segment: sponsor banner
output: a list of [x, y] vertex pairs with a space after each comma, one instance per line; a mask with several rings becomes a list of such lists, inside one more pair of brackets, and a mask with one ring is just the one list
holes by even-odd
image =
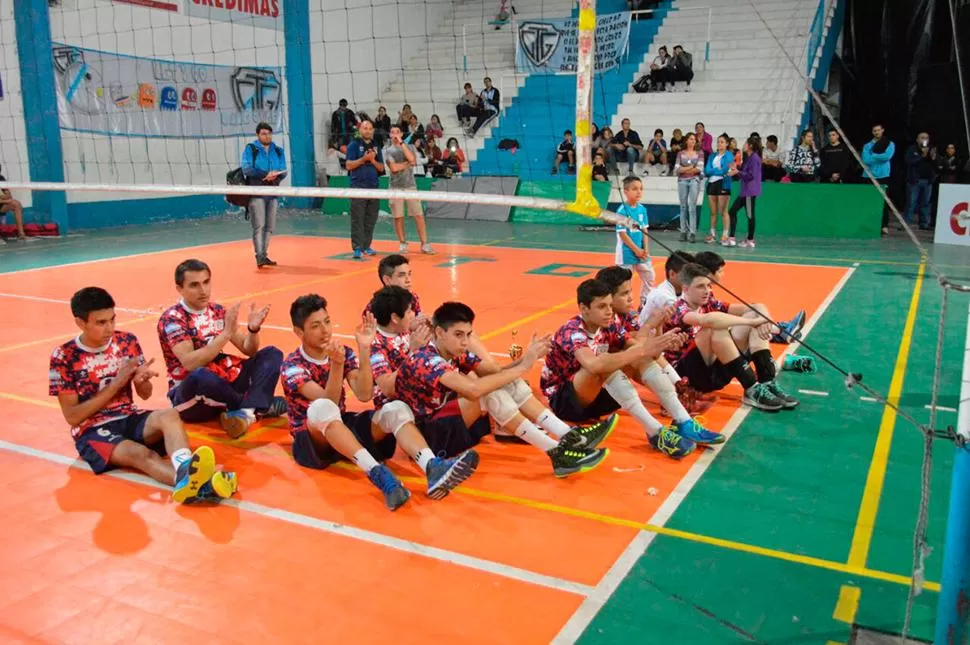
[[[518, 68], [529, 73], [576, 73], [579, 47], [578, 38], [578, 19], [555, 19], [540, 21], [530, 20], [519, 23], [516, 44], [516, 63]], [[631, 12], [598, 15], [595, 35], [596, 47], [594, 56], [595, 72], [607, 71], [617, 66], [628, 42], [631, 22]]]
[[262, 121], [269, 123], [277, 133], [283, 132], [282, 87], [282, 72], [280, 68], [222, 66], [170, 61], [114, 54], [55, 43], [52, 49], [61, 129], [134, 137], [219, 138], [254, 134], [256, 125]]
[[225, 22], [269, 29], [283, 30], [282, 0], [184, 0], [184, 13], [190, 16]]
[[934, 243], [955, 245], [970, 246], [970, 185], [952, 184], [940, 184], [939, 191]]

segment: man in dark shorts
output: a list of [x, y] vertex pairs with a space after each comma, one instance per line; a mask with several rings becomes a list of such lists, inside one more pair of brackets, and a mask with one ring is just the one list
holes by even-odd
[[[175, 270], [175, 285], [181, 297], [179, 302], [163, 312], [156, 327], [169, 378], [169, 398], [185, 422], [200, 423], [219, 418], [221, 426], [231, 438], [241, 437], [257, 419], [282, 416], [287, 409], [283, 398], [274, 395], [279, 376], [279, 368], [283, 358], [282, 352], [274, 346], [260, 348], [260, 329], [269, 311], [269, 306], [259, 309], [250, 304], [246, 333], [237, 327], [239, 304], [227, 308], [211, 301], [211, 272], [207, 264], [197, 259], [190, 259], [179, 264]], [[229, 344], [235, 346], [246, 358], [223, 351]]]
[[215, 501], [230, 497], [237, 489], [236, 473], [216, 471], [213, 450], [205, 445], [191, 452], [187, 435], [177, 412], [173, 409], [150, 411], [139, 410], [133, 402], [133, 389], [144, 401], [152, 396], [152, 378], [159, 375], [150, 369], [153, 360], [146, 362], [138, 340], [132, 333], [115, 330], [114, 300], [106, 290], [96, 287], [87, 287], [72, 295], [71, 309], [81, 333], [75, 338], [54, 349], [50, 358], [49, 379], [49, 395], [57, 397], [65, 420], [70, 424], [77, 452], [97, 475], [119, 467], [139, 471], [168, 486], [173, 486], [172, 498], [175, 502]]
[[[692, 387], [702, 392], [719, 391], [734, 379], [738, 379], [744, 390], [743, 404], [764, 410], [775, 411], [798, 406], [798, 400], [785, 393], [775, 381], [776, 369], [769, 347], [770, 337], [779, 330], [762, 316], [750, 310], [739, 316], [729, 313], [726, 305], [712, 297], [710, 274], [705, 267], [692, 263], [684, 266], [681, 272], [682, 292], [674, 307], [674, 312], [664, 325], [664, 331], [679, 331], [687, 335], [688, 341], [682, 348], [669, 350], [666, 355], [669, 362], [687, 379]], [[754, 363], [755, 373], [750, 370], [749, 361]]]
[[556, 476], [561, 477], [590, 470], [601, 463], [609, 451], [587, 446], [599, 444], [616, 426], [615, 418], [588, 428], [571, 428], [538, 402], [522, 378], [548, 350], [549, 337], [534, 338], [519, 360], [500, 368], [492, 368], [468, 348], [475, 315], [471, 308], [461, 302], [446, 302], [435, 311], [433, 319], [433, 341], [408, 355], [398, 369], [395, 384], [395, 395], [413, 411], [417, 424], [434, 452], [454, 455], [475, 445], [490, 432], [490, 417], [497, 424], [544, 452], [550, 459]]
[[540, 387], [549, 399], [551, 409], [560, 417], [570, 422], [581, 422], [602, 417], [622, 409], [635, 418], [645, 430], [651, 446], [670, 457], [681, 458], [691, 453], [696, 444], [673, 427], [666, 427], [646, 410], [634, 386], [623, 372], [626, 367], [644, 367], [664, 350], [680, 344], [680, 337], [677, 333], [645, 337], [634, 343], [622, 325], [617, 323], [612, 307], [613, 287], [599, 280], [591, 279], [581, 283], [576, 291], [579, 313], [560, 327], [553, 337], [552, 346], [542, 371]]

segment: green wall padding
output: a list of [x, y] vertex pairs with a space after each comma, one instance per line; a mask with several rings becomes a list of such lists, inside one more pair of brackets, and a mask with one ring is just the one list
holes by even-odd
[[[528, 196], [555, 199], [569, 202], [575, 200], [575, 185], [559, 181], [548, 180], [544, 181], [520, 181], [516, 192], [516, 196]], [[581, 215], [563, 211], [550, 211], [521, 208], [513, 208], [509, 219], [514, 222], [524, 222], [566, 224], [589, 224], [595, 221]], [[605, 182], [593, 182], [593, 194], [603, 209], [608, 204], [611, 184]]]

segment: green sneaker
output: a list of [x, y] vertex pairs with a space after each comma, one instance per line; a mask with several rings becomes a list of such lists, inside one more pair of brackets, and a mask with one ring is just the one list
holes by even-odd
[[556, 447], [547, 452], [552, 462], [555, 477], [562, 478], [572, 474], [586, 472], [598, 466], [606, 457], [609, 453], [608, 449], [569, 448], [558, 444]]
[[782, 409], [785, 405], [774, 393], [766, 383], [757, 383], [745, 391], [743, 396], [742, 403], [748, 406], [768, 411], [777, 411]]
[[802, 356], [793, 354], [785, 357], [782, 367], [782, 371], [792, 371], [800, 373], [817, 373], [817, 367], [815, 358], [811, 356]]
[[666, 455], [675, 459], [680, 459], [692, 453], [696, 449], [696, 444], [692, 440], [680, 435], [675, 427], [663, 427], [657, 435], [649, 438], [649, 442], [652, 447]]
[[782, 404], [785, 409], [793, 409], [799, 405], [799, 401], [787, 393], [778, 385], [776, 381], [772, 381], [765, 384], [771, 392]]
[[560, 445], [571, 448], [595, 449], [611, 434], [618, 424], [619, 418], [616, 413], [606, 419], [585, 427], [577, 427], [573, 428], [565, 435], [560, 439]]

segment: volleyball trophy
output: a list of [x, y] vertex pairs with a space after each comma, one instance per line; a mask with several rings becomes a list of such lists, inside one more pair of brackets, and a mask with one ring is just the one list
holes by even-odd
[[509, 357], [513, 360], [517, 360], [521, 357], [523, 352], [523, 348], [514, 341], [519, 330], [512, 330], [512, 343], [508, 349], [508, 353]]

